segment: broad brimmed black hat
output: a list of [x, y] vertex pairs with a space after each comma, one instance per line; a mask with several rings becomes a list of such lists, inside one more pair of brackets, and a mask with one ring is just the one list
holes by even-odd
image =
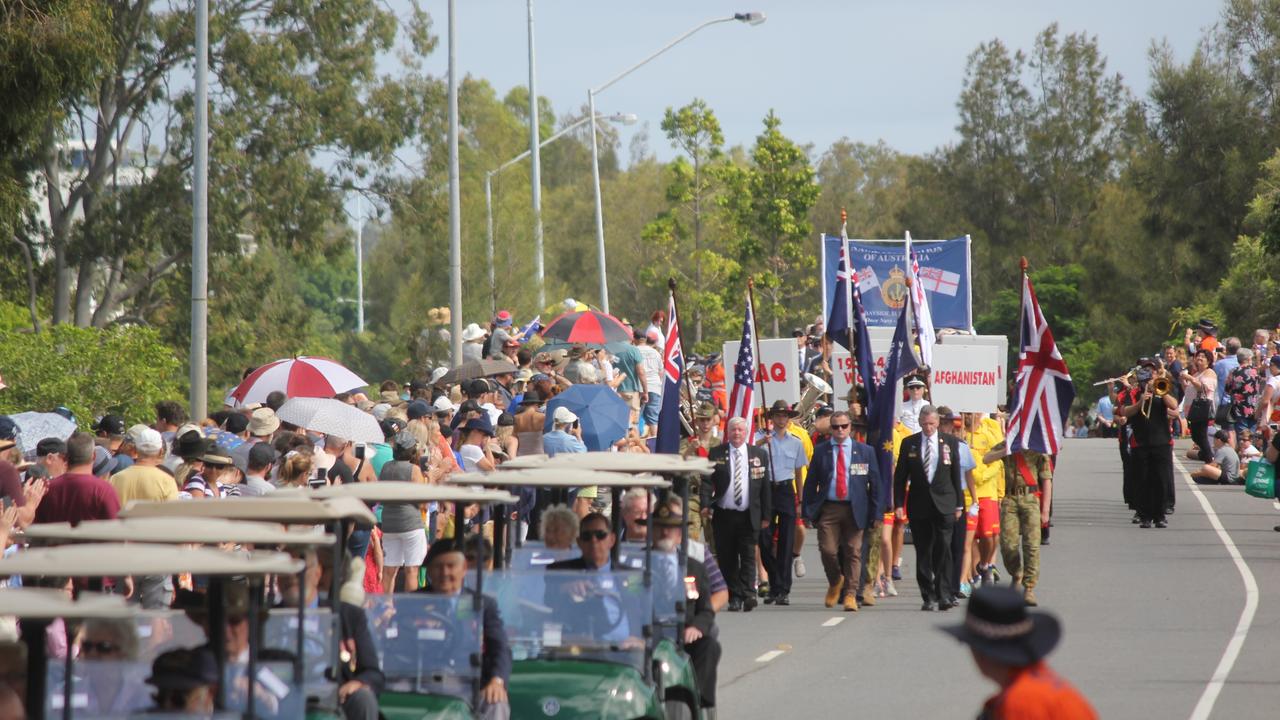
[[1217, 328], [1215, 324], [1210, 320], [1206, 318], [1201, 318], [1198, 323], [1198, 328], [1207, 334], [1212, 335], [1216, 334]]
[[941, 629], [971, 647], [975, 652], [998, 662], [1015, 667], [1023, 667], [1033, 664], [1049, 654], [1061, 639], [1061, 626], [1056, 618], [1046, 613], [1029, 612], [1023, 596], [1011, 588], [996, 586], [985, 586], [974, 591], [968, 603], [964, 622], [959, 625], [942, 627]]
[[776, 414], [785, 414], [791, 417], [796, 417], [799, 413], [793, 410], [789, 404], [785, 401], [780, 399], [773, 402], [768, 411], [767, 415], [772, 416]]
[[654, 511], [652, 522], [655, 527], [681, 527], [685, 526], [686, 522], [681, 516], [681, 512], [674, 509], [669, 505], [664, 503]]

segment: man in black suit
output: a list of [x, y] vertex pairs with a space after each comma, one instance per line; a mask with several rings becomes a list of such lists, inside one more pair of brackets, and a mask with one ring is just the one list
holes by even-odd
[[709, 458], [715, 465], [710, 481], [702, 484], [701, 513], [712, 522], [717, 560], [729, 585], [730, 598], [729, 611], [750, 611], [757, 605], [754, 591], [758, 532], [766, 527], [772, 512], [768, 454], [765, 450], [747, 443], [747, 424], [744, 418], [733, 418], [728, 423], [726, 431], [727, 442], [709, 451]]
[[[511, 717], [506, 687], [512, 669], [512, 654], [496, 599], [482, 594], [483, 623], [481, 631], [480, 703], [475, 716], [489, 720], [499, 720]], [[472, 602], [471, 593], [463, 585], [468, 568], [468, 561], [462, 545], [455, 538], [445, 538], [432, 543], [424, 562], [428, 578], [428, 587], [418, 591], [436, 595], [458, 597], [464, 603]], [[415, 632], [401, 631], [399, 637], [415, 638], [420, 636]]]
[[920, 412], [921, 431], [904, 439], [901, 445], [894, 473], [894, 503], [897, 520], [904, 520], [908, 515], [917, 557], [917, 579], [924, 601], [922, 610], [947, 610], [956, 605], [956, 600], [951, 593], [951, 539], [955, 523], [963, 513], [962, 475], [957, 438], [938, 432], [939, 420], [937, 409], [927, 404]]

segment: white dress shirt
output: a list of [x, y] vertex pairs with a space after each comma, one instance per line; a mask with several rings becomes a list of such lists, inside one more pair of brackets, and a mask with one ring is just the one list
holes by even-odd
[[932, 484], [938, 464], [940, 450], [939, 435], [936, 431], [932, 436], [922, 434], [922, 447], [921, 449], [922, 455], [925, 451], [925, 445], [929, 445], [928, 454], [929, 461], [925, 468], [926, 476], [930, 484]]
[[[744, 511], [748, 509], [748, 499], [750, 470], [746, 443], [739, 447], [729, 446], [727, 455], [729, 474], [729, 481], [725, 493], [719, 500], [719, 506], [725, 509]], [[741, 484], [741, 504], [735, 503], [736, 488]]]

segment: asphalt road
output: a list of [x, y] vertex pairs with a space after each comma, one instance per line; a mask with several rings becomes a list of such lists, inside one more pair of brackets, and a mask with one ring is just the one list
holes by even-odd
[[[1213, 510], [1257, 587], [1251, 601], [1245, 578], [1183, 472], [1177, 469], [1177, 504], [1168, 529], [1139, 529], [1122, 503], [1120, 467], [1114, 440], [1068, 440], [1056, 471], [1053, 543], [1042, 549], [1042, 571], [1037, 593], [1041, 609], [1057, 614], [1064, 624], [1064, 639], [1048, 661], [1087, 696], [1103, 718], [1274, 718], [1280, 716], [1280, 602], [1280, 534], [1272, 530], [1280, 518], [1272, 501], [1248, 497], [1240, 486], [1200, 488], [1205, 503]], [[723, 613], [718, 616], [724, 653], [720, 668], [720, 718], [842, 717], [859, 711], [950, 718], [973, 717], [995, 687], [977, 673], [967, 650], [935, 628], [962, 620], [963, 606], [946, 613], [922, 613], [914, 578], [914, 548], [907, 546], [898, 596], [851, 614], [821, 607], [826, 585], [812, 533], [803, 552], [809, 573], [795, 582], [790, 608], [759, 607], [752, 613]], [[1225, 677], [1219, 668], [1233, 643], [1238, 652]], [[1241, 617], [1249, 605], [1254, 609], [1245, 628]]]

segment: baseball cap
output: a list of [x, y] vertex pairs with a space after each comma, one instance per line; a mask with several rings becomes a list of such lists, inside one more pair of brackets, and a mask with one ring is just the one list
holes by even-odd
[[432, 414], [432, 407], [424, 400], [419, 399], [410, 402], [406, 410], [406, 413], [409, 420], [415, 420], [426, 416]]
[[6, 448], [18, 443], [20, 432], [18, 425], [8, 416], [0, 416], [0, 449]]
[[146, 682], [160, 690], [170, 690], [185, 691], [205, 686], [211, 686], [219, 683], [219, 675], [215, 657], [210, 650], [203, 648], [180, 648], [160, 654], [154, 661], [151, 674]]
[[434, 403], [432, 407], [436, 413], [450, 413], [456, 411], [457, 407], [450, 399], [447, 395], [441, 395]]
[[487, 415], [482, 415], [468, 421], [464, 427], [465, 430], [470, 431], [477, 430], [483, 432], [491, 437], [494, 435], [494, 429]]
[[227, 417], [223, 425], [225, 430], [230, 433], [238, 435], [246, 431], [249, 424], [249, 418], [245, 415], [241, 413], [233, 413]]
[[557, 407], [553, 415], [553, 419], [555, 423], [564, 424], [570, 424], [578, 421], [579, 417], [563, 405], [559, 407]]
[[93, 431], [103, 433], [113, 436], [124, 436], [126, 429], [125, 421], [120, 415], [108, 414], [101, 417], [93, 427]]
[[401, 431], [396, 433], [392, 439], [393, 448], [405, 451], [412, 450], [417, 447], [417, 440], [416, 436], [409, 432], [405, 431]]
[[129, 428], [126, 437], [134, 446], [140, 454], [153, 455], [163, 452], [164, 446], [163, 437], [159, 432], [144, 424], [139, 423]]
[[400, 420], [396, 418], [386, 418], [380, 421], [380, 428], [385, 438], [391, 438], [399, 433], [404, 428], [404, 423]]
[[261, 468], [274, 463], [278, 458], [278, 454], [271, 443], [259, 442], [251, 446], [248, 455], [248, 466], [251, 467]]

